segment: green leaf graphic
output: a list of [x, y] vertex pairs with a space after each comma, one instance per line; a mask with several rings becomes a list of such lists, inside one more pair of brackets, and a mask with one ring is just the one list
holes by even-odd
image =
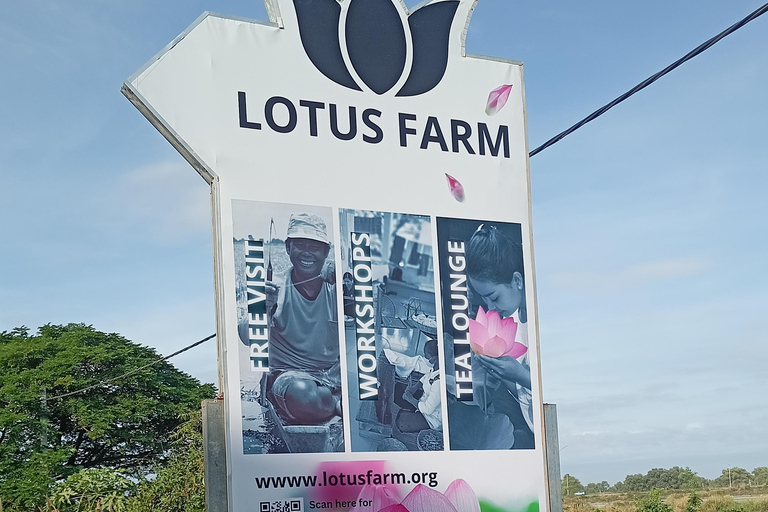
[[499, 507], [486, 501], [481, 500], [479, 501], [481, 512], [539, 512], [539, 505], [538, 501], [534, 501], [526, 506], [515, 509], [507, 509]]
[[505, 510], [489, 503], [485, 501], [480, 501], [479, 504], [480, 504], [481, 512], [511, 512], [506, 510]]

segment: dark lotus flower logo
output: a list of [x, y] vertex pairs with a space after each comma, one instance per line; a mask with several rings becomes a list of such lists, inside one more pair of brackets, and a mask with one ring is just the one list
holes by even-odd
[[408, 28], [404, 27], [400, 17], [398, 0], [348, 0], [345, 23], [345, 34], [339, 35], [342, 7], [338, 0], [293, 0], [297, 15], [302, 44], [310, 60], [320, 72], [333, 81], [349, 89], [362, 90], [349, 71], [342, 56], [342, 43], [346, 46], [350, 61], [358, 77], [376, 94], [385, 94], [399, 81], [406, 67], [406, 34], [410, 33], [412, 44], [412, 64], [410, 73], [396, 96], [416, 96], [429, 91], [439, 83], [445, 72], [448, 59], [448, 43], [451, 25], [459, 4], [458, 0], [439, 1], [424, 6], [411, 13], [407, 18]]

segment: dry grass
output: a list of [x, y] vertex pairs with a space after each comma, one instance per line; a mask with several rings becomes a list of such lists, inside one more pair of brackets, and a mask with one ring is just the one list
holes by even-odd
[[[768, 512], [768, 487], [747, 487], [742, 489], [732, 488], [696, 491], [703, 501], [699, 512]], [[603, 493], [590, 495], [564, 498], [563, 503], [564, 512], [636, 512], [638, 502], [647, 496], [647, 493]], [[662, 496], [663, 501], [670, 505], [675, 512], [684, 512], [690, 493], [686, 491], [663, 491]]]

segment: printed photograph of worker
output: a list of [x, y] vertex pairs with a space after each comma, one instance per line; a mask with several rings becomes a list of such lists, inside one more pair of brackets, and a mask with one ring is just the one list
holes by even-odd
[[429, 217], [425, 216], [362, 210], [340, 210], [340, 243], [342, 259], [347, 374], [349, 393], [350, 443], [353, 452], [443, 450], [443, 433], [442, 382], [438, 353], [432, 225]]
[[328, 208], [247, 201], [233, 201], [235, 265], [240, 347], [241, 401], [243, 419], [243, 453], [315, 453], [344, 451], [336, 281], [335, 274], [332, 210]]

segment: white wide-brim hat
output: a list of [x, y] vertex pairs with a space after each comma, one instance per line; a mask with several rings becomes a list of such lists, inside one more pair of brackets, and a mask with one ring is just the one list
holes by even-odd
[[326, 225], [323, 219], [316, 215], [304, 213], [290, 215], [287, 233], [287, 238], [301, 238], [319, 241], [329, 245], [331, 244], [328, 239]]

